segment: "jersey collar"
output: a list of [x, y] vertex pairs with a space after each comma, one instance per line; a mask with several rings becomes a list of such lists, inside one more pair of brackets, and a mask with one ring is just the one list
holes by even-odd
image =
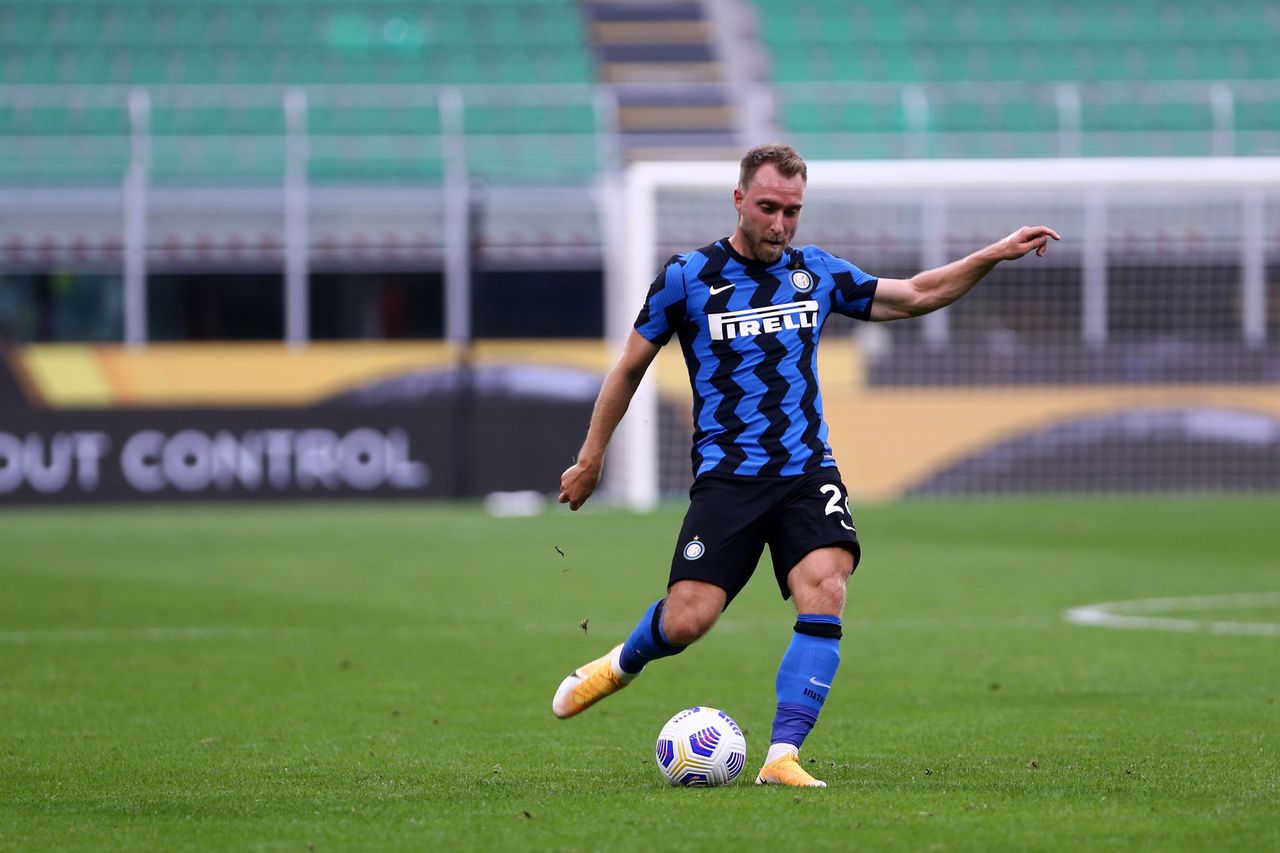
[[786, 266], [799, 257], [799, 252], [788, 246], [778, 260], [771, 264], [766, 264], [757, 259], [744, 257], [732, 247], [730, 236], [717, 241], [719, 245], [734, 259], [745, 267], [765, 270]]

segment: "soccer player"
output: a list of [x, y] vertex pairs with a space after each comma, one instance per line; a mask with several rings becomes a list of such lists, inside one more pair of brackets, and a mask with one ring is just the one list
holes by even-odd
[[551, 704], [556, 717], [569, 718], [630, 683], [650, 661], [677, 654], [706, 633], [746, 584], [767, 545], [782, 598], [793, 597], [798, 619], [776, 675], [776, 708], [770, 745], [756, 784], [826, 787], [800, 766], [798, 752], [826, 700], [837, 671], [847, 581], [859, 561], [860, 549], [843, 482], [828, 444], [817, 381], [816, 348], [824, 322], [832, 310], [859, 320], [888, 321], [924, 315], [960, 299], [1000, 262], [1043, 252], [1058, 235], [1047, 226], [1022, 227], [1006, 238], [957, 261], [904, 280], [877, 278], [814, 245], [792, 248], [807, 181], [807, 165], [791, 147], [766, 144], [745, 155], [732, 199], [739, 218], [733, 235], [669, 260], [654, 281], [619, 359], [606, 375], [575, 464], [562, 474], [559, 500], [577, 511], [598, 485], [607, 445], [650, 363], [673, 334], [679, 338], [693, 388], [693, 456], [695, 479], [672, 561], [666, 595], [647, 609], [626, 641], [564, 678]]

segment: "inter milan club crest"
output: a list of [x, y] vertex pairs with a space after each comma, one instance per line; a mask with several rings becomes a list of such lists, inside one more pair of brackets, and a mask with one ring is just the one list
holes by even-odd
[[812, 277], [807, 271], [801, 270], [795, 270], [791, 272], [790, 279], [794, 290], [800, 293], [807, 293], [812, 290], [814, 283]]
[[695, 537], [695, 539], [689, 542], [684, 549], [683, 553], [686, 560], [695, 560], [701, 557], [705, 551], [705, 545]]

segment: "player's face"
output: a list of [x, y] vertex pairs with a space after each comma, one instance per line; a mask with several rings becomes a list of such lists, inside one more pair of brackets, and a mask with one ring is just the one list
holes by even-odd
[[735, 249], [744, 255], [768, 264], [777, 262], [797, 230], [806, 181], [800, 176], [784, 177], [771, 162], [760, 167], [745, 190], [737, 188], [734, 193], [735, 206], [739, 214], [737, 233], [733, 241]]

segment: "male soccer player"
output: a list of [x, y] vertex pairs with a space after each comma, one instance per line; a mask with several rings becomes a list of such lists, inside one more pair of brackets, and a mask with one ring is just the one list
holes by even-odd
[[823, 323], [832, 310], [859, 320], [886, 321], [918, 316], [948, 305], [963, 296], [1000, 262], [1043, 253], [1056, 232], [1044, 226], [1026, 227], [965, 258], [904, 280], [878, 279], [814, 245], [792, 248], [807, 180], [806, 162], [789, 146], [767, 145], [748, 151], [732, 199], [739, 218], [734, 235], [669, 260], [652, 285], [621, 356], [605, 377], [576, 463], [562, 474], [559, 500], [577, 511], [597, 487], [607, 444], [650, 363], [674, 333], [679, 338], [693, 387], [693, 455], [695, 479], [672, 561], [666, 596], [650, 606], [625, 642], [564, 678], [551, 704], [557, 718], [572, 717], [631, 682], [650, 661], [679, 653], [708, 631], [751, 576], [767, 543], [781, 595], [793, 598], [798, 617], [776, 677], [776, 705], [771, 744], [756, 784], [826, 787], [799, 764], [798, 751], [815, 724], [837, 672], [846, 584], [858, 561], [860, 549], [843, 484], [826, 437], [817, 379], [816, 348]]

